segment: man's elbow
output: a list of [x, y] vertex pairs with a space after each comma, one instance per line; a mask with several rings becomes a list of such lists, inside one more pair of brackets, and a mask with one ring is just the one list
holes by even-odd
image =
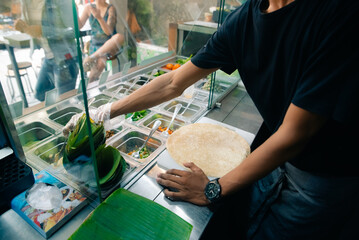
[[183, 92], [184, 91], [183, 86], [174, 84], [171, 84], [171, 92], [173, 97], [179, 97]]
[[166, 91], [169, 99], [171, 99], [180, 96], [183, 92], [185, 88], [182, 83], [178, 81], [174, 81], [172, 76], [172, 78], [170, 78], [170, 82], [171, 83], [167, 84]]

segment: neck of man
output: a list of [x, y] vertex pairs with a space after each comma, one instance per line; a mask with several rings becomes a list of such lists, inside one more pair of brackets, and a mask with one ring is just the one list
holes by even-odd
[[293, 0], [267, 0], [267, 4], [268, 4], [263, 10], [263, 12], [268, 13], [274, 12], [275, 11], [295, 1]]

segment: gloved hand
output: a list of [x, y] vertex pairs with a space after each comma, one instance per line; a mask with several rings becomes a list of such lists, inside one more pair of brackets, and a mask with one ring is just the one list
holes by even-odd
[[[89, 111], [90, 118], [96, 123], [103, 122], [104, 124], [105, 130], [109, 128], [108, 124], [109, 126], [110, 115], [112, 103], [109, 103], [102, 105], [98, 108], [90, 108]], [[68, 138], [69, 133], [74, 130], [75, 127], [77, 123], [80, 118], [84, 113], [80, 113], [73, 116], [72, 117], [63, 129], [63, 135]]]
[[14, 25], [15, 29], [23, 33], [29, 34], [31, 37], [36, 38], [40, 38], [42, 34], [42, 31], [41, 26], [37, 25], [29, 25], [24, 21], [21, 19], [17, 19], [16, 21], [15, 19]]

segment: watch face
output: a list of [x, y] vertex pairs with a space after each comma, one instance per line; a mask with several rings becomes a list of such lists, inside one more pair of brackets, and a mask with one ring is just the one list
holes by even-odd
[[208, 197], [213, 198], [218, 194], [219, 190], [218, 186], [214, 183], [210, 183], [208, 186], [207, 192], [208, 196]]
[[205, 189], [205, 194], [206, 196], [211, 202], [217, 199], [219, 199], [221, 190], [220, 187], [219, 183], [216, 181], [212, 181], [208, 183]]

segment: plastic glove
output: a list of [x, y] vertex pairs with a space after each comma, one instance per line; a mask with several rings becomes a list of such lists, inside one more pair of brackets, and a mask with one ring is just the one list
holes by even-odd
[[[104, 124], [105, 130], [109, 128], [109, 125], [110, 115], [112, 103], [108, 103], [103, 105], [102, 105], [98, 108], [93, 108], [89, 109], [89, 114], [91, 119], [96, 123], [103, 122]], [[75, 127], [79, 119], [84, 113], [80, 113], [73, 116], [72, 117], [63, 129], [63, 135], [68, 138], [69, 133], [74, 130]]]

